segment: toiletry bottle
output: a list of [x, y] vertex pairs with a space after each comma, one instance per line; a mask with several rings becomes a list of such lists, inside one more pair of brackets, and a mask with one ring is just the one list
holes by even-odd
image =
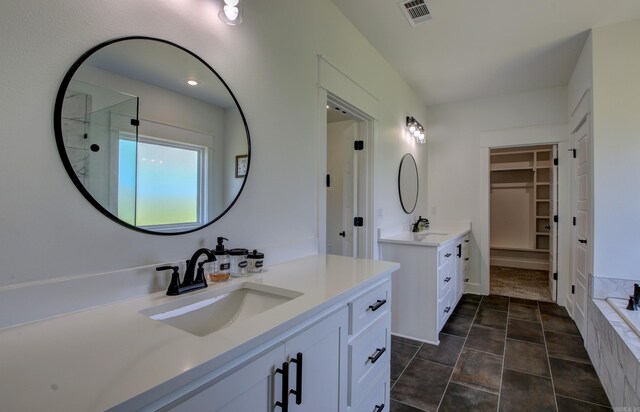
[[230, 264], [230, 260], [229, 256], [228, 251], [224, 246], [223, 241], [229, 239], [222, 237], [217, 237], [217, 244], [214, 250], [214, 254], [216, 255], [217, 261], [217, 274], [229, 274]]

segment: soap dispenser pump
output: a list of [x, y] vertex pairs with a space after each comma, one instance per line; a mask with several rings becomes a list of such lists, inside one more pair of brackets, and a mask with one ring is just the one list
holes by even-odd
[[218, 269], [217, 273], [222, 274], [229, 274], [230, 264], [230, 260], [227, 249], [225, 249], [223, 242], [229, 239], [222, 237], [217, 237], [217, 244], [214, 250], [214, 254], [215, 254], [218, 260]]

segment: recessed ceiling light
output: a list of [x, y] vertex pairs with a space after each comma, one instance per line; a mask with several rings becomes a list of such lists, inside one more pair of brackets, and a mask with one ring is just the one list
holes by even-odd
[[198, 85], [198, 82], [195, 80], [190, 79], [189, 81], [188, 79], [186, 83], [191, 86], [195, 86]]

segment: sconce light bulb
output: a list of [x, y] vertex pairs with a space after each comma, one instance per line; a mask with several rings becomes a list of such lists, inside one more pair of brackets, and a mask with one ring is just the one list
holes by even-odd
[[237, 7], [228, 5], [225, 5], [223, 10], [226, 17], [231, 21], [235, 21], [239, 15], [239, 11]]
[[412, 134], [416, 129], [415, 125], [411, 124], [409, 128], [409, 130]]
[[239, 4], [239, 0], [224, 0], [224, 1], [226, 5], [235, 7]]
[[415, 137], [418, 137], [420, 134], [421, 133], [417, 130], [416, 129], [413, 133]]

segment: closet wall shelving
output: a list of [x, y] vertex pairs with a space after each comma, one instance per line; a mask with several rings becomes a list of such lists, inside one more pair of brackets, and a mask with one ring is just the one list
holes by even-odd
[[551, 182], [553, 162], [552, 157], [552, 146], [537, 146], [535, 147], [492, 149], [490, 155], [491, 185], [491, 244], [492, 254], [507, 256], [514, 259], [531, 260], [540, 260], [540, 267], [547, 258], [550, 246], [550, 232], [552, 220], [551, 211], [552, 194]]

